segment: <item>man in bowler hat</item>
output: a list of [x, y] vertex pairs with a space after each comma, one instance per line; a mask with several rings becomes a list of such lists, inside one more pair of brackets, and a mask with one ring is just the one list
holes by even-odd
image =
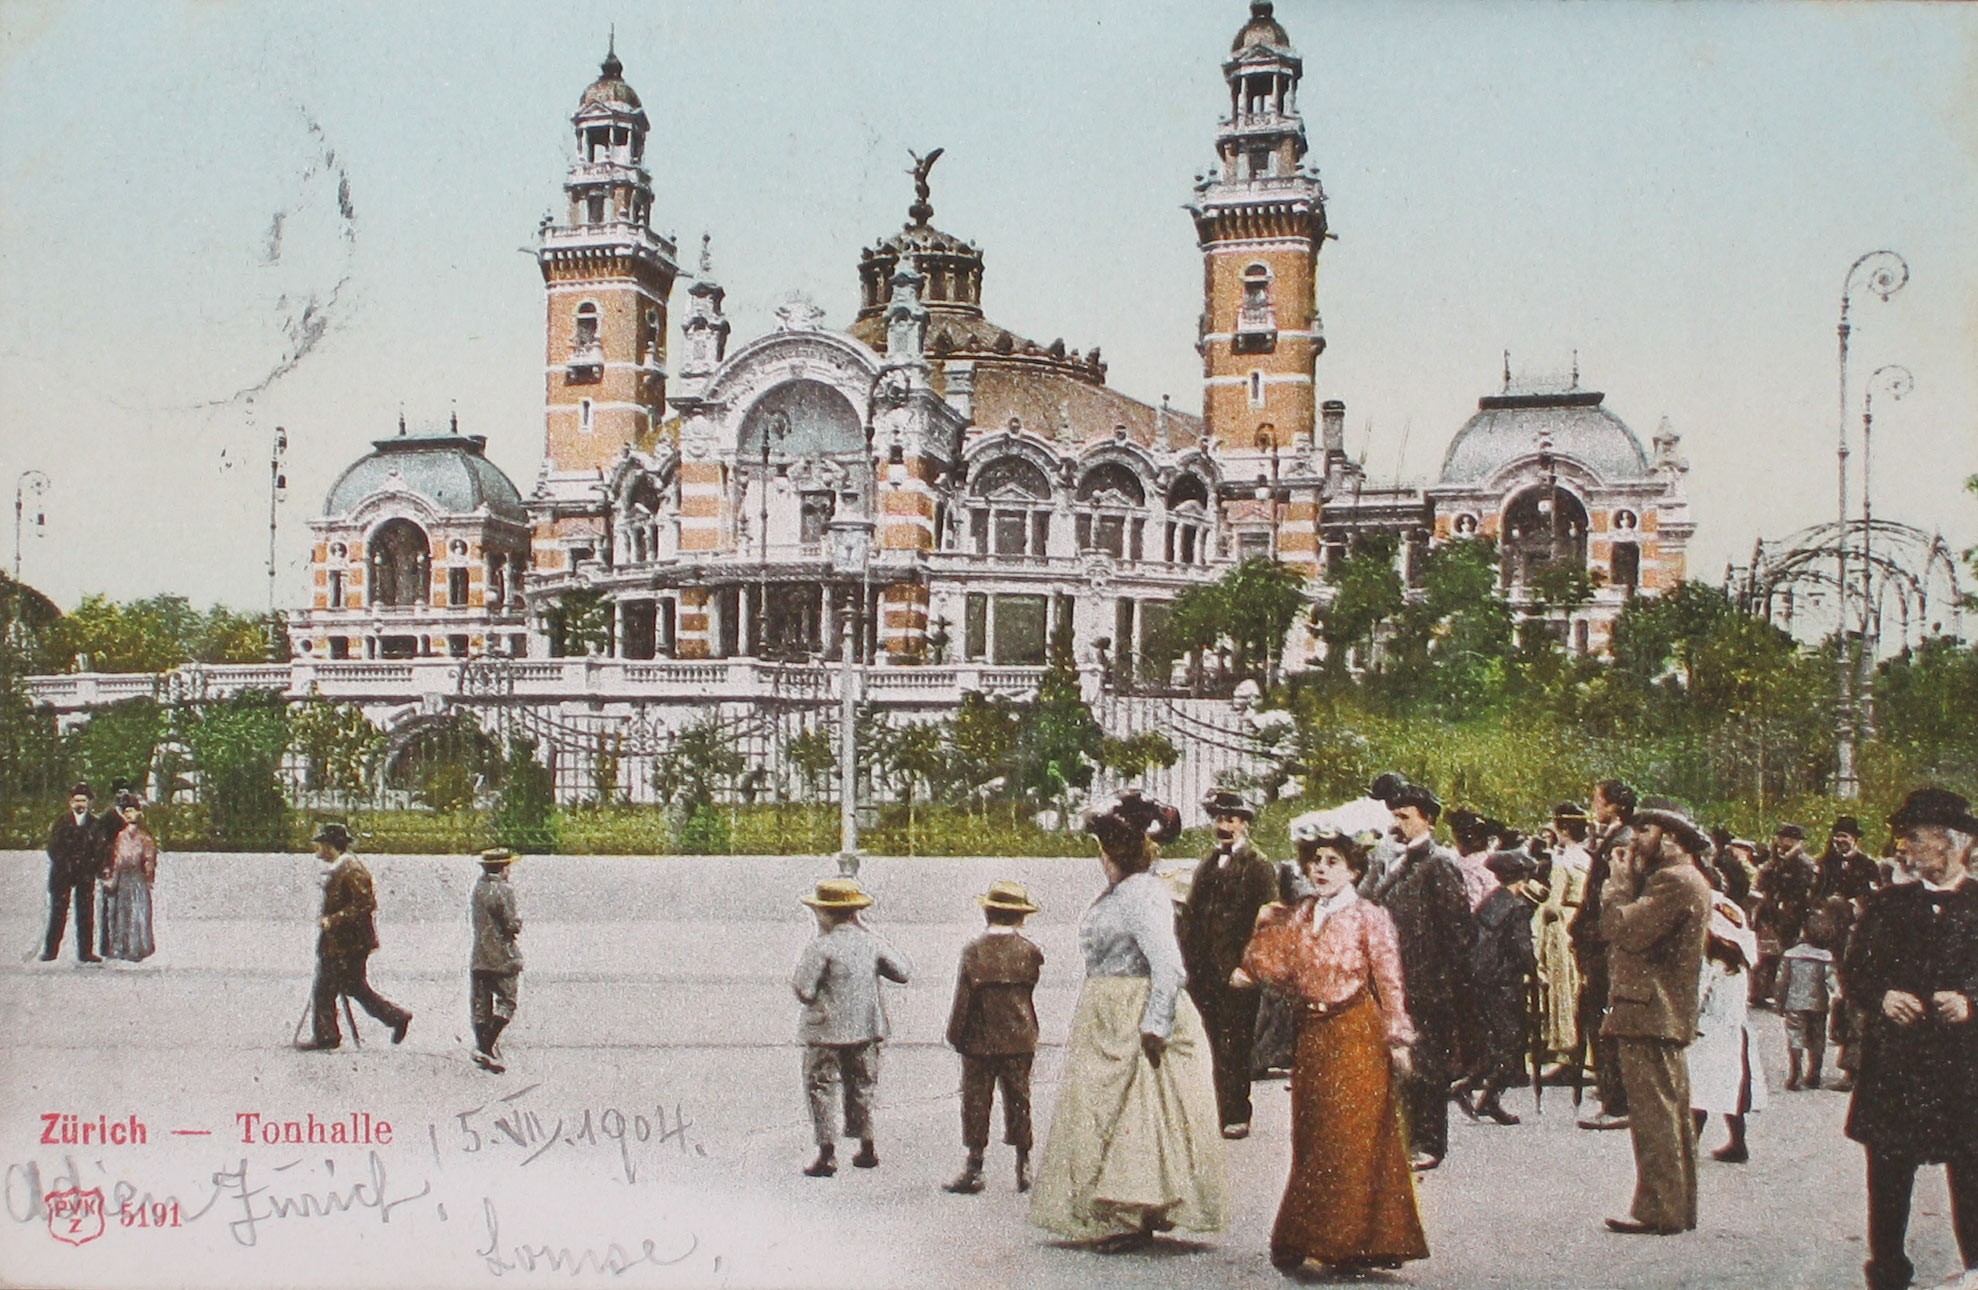
[[68, 811], [58, 817], [51, 830], [46, 850], [49, 860], [48, 888], [50, 895], [50, 911], [41, 961], [57, 959], [73, 901], [78, 962], [95, 963], [102, 961], [93, 948], [97, 879], [106, 851], [101, 830], [89, 811], [94, 795], [88, 782], [78, 782], [71, 790]]
[[1841, 984], [1865, 1015], [1860, 1069], [1844, 1131], [1866, 1148], [1869, 1257], [1864, 1269], [1869, 1290], [1897, 1290], [1910, 1284], [1916, 1272], [1904, 1250], [1915, 1171], [1924, 1163], [1946, 1165], [1953, 1226], [1965, 1275], [1958, 1285], [1978, 1285], [1978, 1140], [1978, 887], [1969, 871], [1978, 824], [1965, 797], [1931, 786], [1912, 791], [1889, 819], [1900, 853], [1919, 881], [1887, 887], [1872, 894], [1844, 959]]
[[495, 1049], [500, 1035], [514, 1016], [519, 976], [524, 963], [517, 942], [522, 925], [508, 871], [517, 858], [515, 851], [499, 846], [480, 852], [481, 874], [470, 897], [473, 946], [470, 970], [471, 1018], [476, 1045], [472, 1058], [476, 1065], [496, 1075], [506, 1071]]
[[1259, 991], [1253, 986], [1232, 984], [1261, 908], [1277, 898], [1278, 873], [1250, 842], [1249, 827], [1256, 813], [1237, 791], [1218, 788], [1202, 803], [1214, 829], [1216, 848], [1198, 865], [1179, 919], [1179, 940], [1188, 977], [1187, 990], [1201, 1015], [1209, 1042], [1223, 1137], [1237, 1139], [1248, 1135], [1252, 1116], [1251, 1059], [1259, 1006]]
[[317, 857], [330, 867], [325, 884], [319, 927], [316, 974], [312, 994], [313, 1033], [312, 1038], [297, 1045], [305, 1051], [334, 1050], [341, 1044], [337, 1013], [339, 995], [350, 998], [391, 1029], [394, 1045], [403, 1041], [411, 1020], [411, 1012], [381, 997], [367, 981], [367, 960], [379, 945], [375, 927], [376, 899], [371, 875], [362, 862], [348, 851], [353, 840], [346, 826], [335, 822], [323, 824], [311, 841]]

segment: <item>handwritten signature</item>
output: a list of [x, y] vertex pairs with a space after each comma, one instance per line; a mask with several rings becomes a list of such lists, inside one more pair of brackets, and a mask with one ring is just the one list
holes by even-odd
[[[366, 1209], [374, 1211], [380, 1223], [389, 1223], [393, 1210], [431, 1194], [432, 1186], [428, 1180], [419, 1192], [393, 1197], [385, 1164], [376, 1151], [368, 1152], [368, 1174], [344, 1187], [278, 1193], [271, 1184], [259, 1182], [246, 1158], [237, 1169], [216, 1171], [212, 1176], [216, 1200], [223, 1197], [238, 1205], [237, 1216], [228, 1222], [229, 1231], [239, 1245], [252, 1247], [258, 1242], [260, 1225], [271, 1220], [312, 1219]], [[334, 1174], [334, 1161], [324, 1161], [327, 1168]], [[278, 1166], [271, 1172], [280, 1172], [293, 1166]]]
[[639, 1240], [636, 1256], [618, 1241], [602, 1247], [573, 1247], [551, 1243], [502, 1245], [498, 1212], [492, 1199], [483, 1198], [483, 1213], [487, 1236], [486, 1246], [476, 1250], [491, 1275], [498, 1277], [517, 1272], [566, 1272], [573, 1277], [590, 1270], [620, 1276], [641, 1265], [664, 1267], [684, 1262], [698, 1250], [699, 1240], [692, 1232], [681, 1235], [686, 1247], [677, 1253], [662, 1255], [655, 1240], [648, 1238]]

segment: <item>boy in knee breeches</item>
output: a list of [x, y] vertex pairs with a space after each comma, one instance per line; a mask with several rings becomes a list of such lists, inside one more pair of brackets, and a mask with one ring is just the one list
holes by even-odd
[[1001, 1086], [1004, 1110], [1004, 1143], [1015, 1147], [1017, 1191], [1028, 1191], [1028, 1157], [1031, 1149], [1030, 1074], [1039, 1034], [1032, 996], [1044, 963], [1042, 951], [1018, 931], [1026, 916], [1037, 911], [1022, 885], [998, 881], [979, 899], [988, 929], [962, 951], [946, 1039], [962, 1055], [961, 1110], [966, 1162], [963, 1172], [944, 1189], [967, 1195], [980, 1192], [994, 1093]]
[[1830, 1007], [1837, 995], [1837, 972], [1830, 946], [1834, 936], [1831, 922], [1823, 912], [1807, 919], [1801, 940], [1784, 953], [1780, 963], [1779, 1006], [1787, 1030], [1789, 1065], [1788, 1090], [1820, 1089]]
[[878, 1049], [889, 1032], [879, 982], [882, 977], [903, 984], [910, 978], [906, 958], [859, 922], [858, 911], [874, 903], [852, 878], [820, 880], [814, 894], [800, 898], [815, 913], [820, 933], [803, 952], [793, 975], [793, 990], [805, 1007], [798, 1036], [805, 1045], [803, 1081], [819, 1155], [803, 1172], [814, 1178], [835, 1175], [835, 1145], [839, 1135], [838, 1094], [842, 1090], [845, 1136], [859, 1138], [861, 1148], [851, 1163], [867, 1169], [878, 1165], [871, 1114], [878, 1074]]

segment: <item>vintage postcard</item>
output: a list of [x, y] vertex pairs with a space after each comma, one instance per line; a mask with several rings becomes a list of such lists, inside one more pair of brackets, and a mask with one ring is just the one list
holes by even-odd
[[1978, 1286], [1950, 1216], [1978, 1202], [1978, 856], [1978, 651], [1978, 7], [1916, 4], [1270, 0], [749, 0], [548, 5], [4, 0], [0, 4], [0, 477], [14, 492], [0, 609], [0, 1285], [28, 1287], [834, 1287], [1371, 1284], [1466, 1288]]

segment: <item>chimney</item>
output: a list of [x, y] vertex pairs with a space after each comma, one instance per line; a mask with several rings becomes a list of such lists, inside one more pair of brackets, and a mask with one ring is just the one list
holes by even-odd
[[1328, 457], [1344, 455], [1343, 432], [1345, 405], [1341, 400], [1327, 400], [1322, 405], [1322, 433], [1324, 449]]

